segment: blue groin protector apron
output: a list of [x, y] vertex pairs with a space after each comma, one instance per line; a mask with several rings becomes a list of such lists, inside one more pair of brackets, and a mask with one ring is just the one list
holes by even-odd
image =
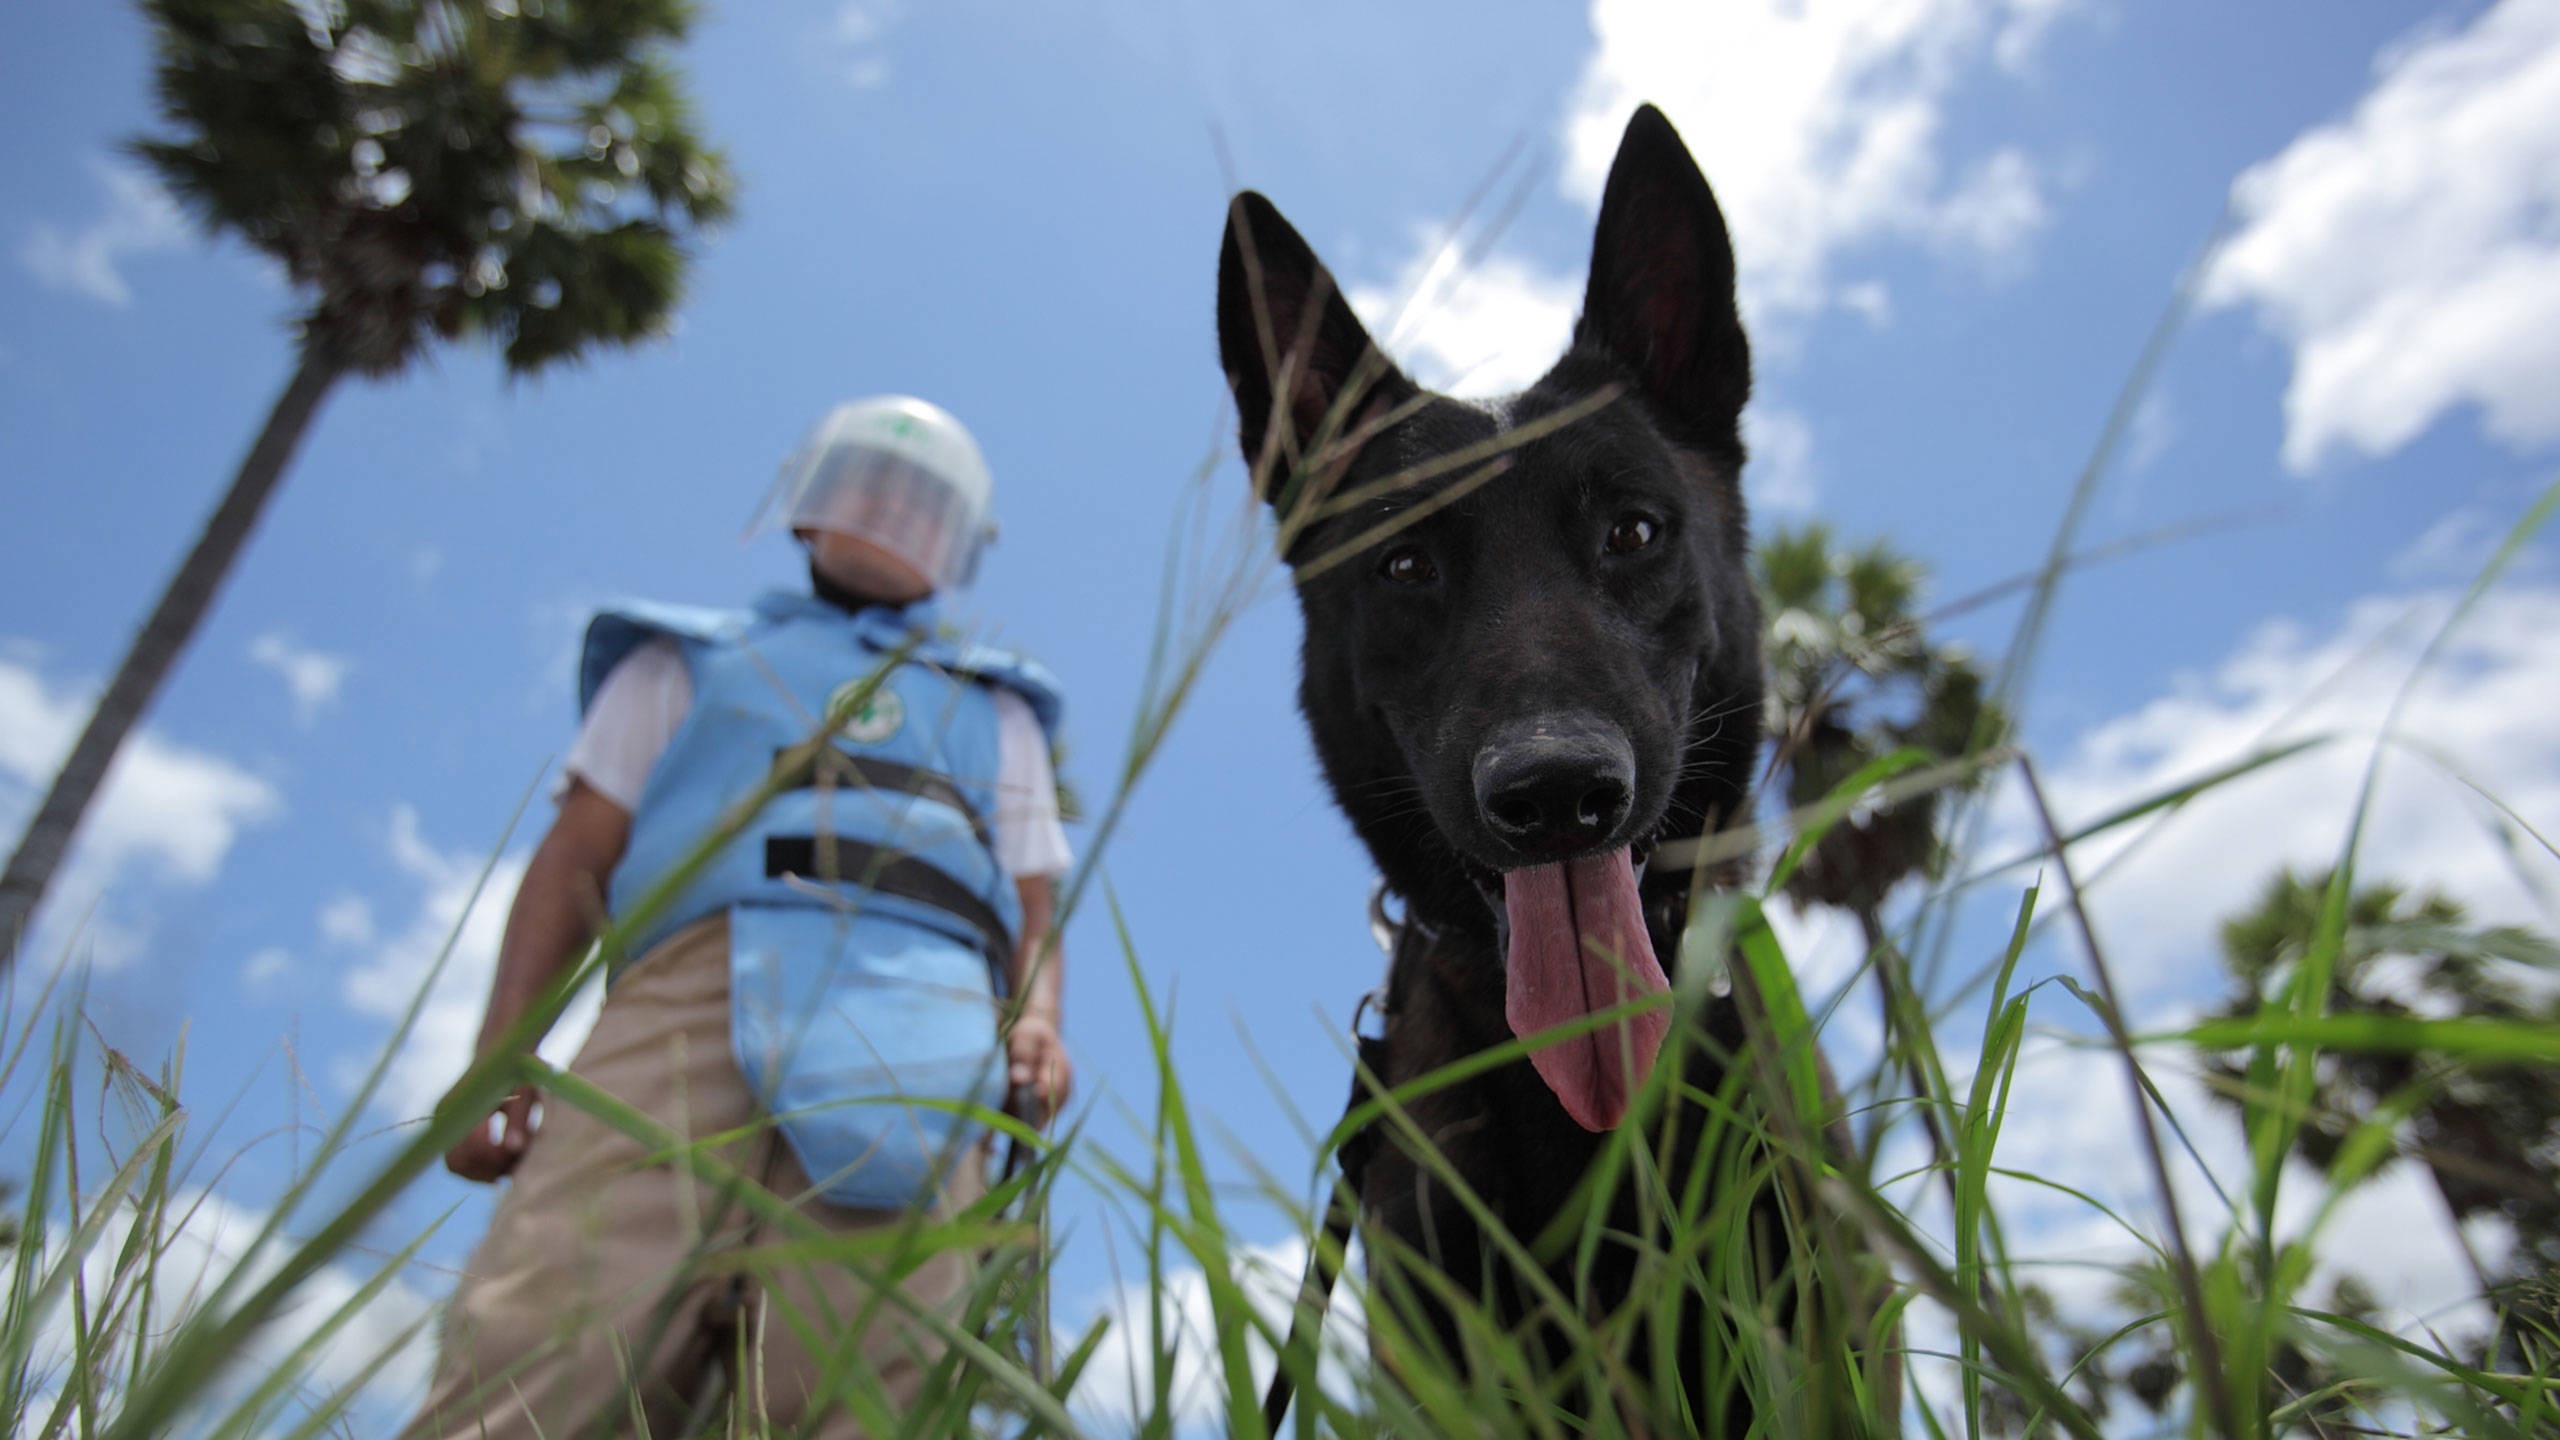
[[855, 1208], [898, 1208], [928, 1197], [979, 1128], [967, 1111], [1000, 1107], [1007, 1087], [997, 1016], [1022, 921], [1018, 895], [991, 847], [999, 758], [993, 684], [1022, 694], [1046, 732], [1054, 732], [1062, 702], [1046, 671], [1017, 656], [939, 636], [929, 603], [851, 613], [809, 595], [772, 592], [746, 613], [634, 604], [599, 612], [588, 629], [579, 682], [582, 711], [615, 664], [640, 643], [661, 635], [678, 642], [692, 681], [693, 704], [646, 783], [608, 901], [621, 916], [682, 863], [734, 804], [768, 782], [785, 752], [810, 740], [829, 711], [874, 686], [819, 753], [637, 933], [626, 954], [636, 957], [684, 925], [725, 910], [730, 926], [733, 1046], [739, 1066], [827, 1200]]

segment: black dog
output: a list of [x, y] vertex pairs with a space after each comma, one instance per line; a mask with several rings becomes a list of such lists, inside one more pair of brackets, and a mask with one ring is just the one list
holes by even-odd
[[[1389, 981], [1381, 1080], [1393, 1086], [1494, 1046], [1665, 990], [1694, 876], [1650, 861], [1657, 845], [1745, 821], [1761, 733], [1761, 618], [1747, 570], [1739, 421], [1751, 381], [1728, 232], [1714, 197], [1670, 123], [1648, 105], [1629, 124], [1605, 188], [1582, 313], [1566, 354], [1528, 390], [1496, 401], [1462, 401], [1422, 389], [1384, 360], [1306, 243], [1264, 197], [1247, 191], [1233, 201], [1220, 261], [1220, 348], [1257, 484], [1276, 509], [1305, 619], [1301, 704], [1332, 791], [1409, 914]], [[1671, 1020], [1657, 1005], [1420, 1099], [1410, 1117], [1511, 1233], [1526, 1240], [1549, 1231], [1654, 1064]], [[1404, 1147], [1387, 1145], [1366, 1163], [1359, 1187], [1372, 1252], [1417, 1256], [1486, 1298], [1507, 1326], [1535, 1310], [1460, 1200]], [[1570, 1252], [1547, 1267], [1560, 1286], [1603, 1314], [1626, 1298], [1633, 1258], [1607, 1248], [1578, 1276]], [[1713, 1401], [1693, 1303], [1676, 1353], [1691, 1415], [1740, 1419], [1730, 1385]], [[1407, 1290], [1449, 1356], [1463, 1356], [1459, 1326], [1423, 1285]], [[1725, 1064], [1697, 1053], [1684, 1078], [1713, 1095]], [[1724, 1002], [1707, 1020], [1732, 1054], [1742, 1025]], [[1670, 1148], [1696, 1144], [1697, 1116], [1674, 1114]]]

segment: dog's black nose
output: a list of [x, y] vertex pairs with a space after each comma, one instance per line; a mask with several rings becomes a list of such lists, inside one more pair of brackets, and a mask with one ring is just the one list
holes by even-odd
[[1601, 843], [1625, 821], [1632, 803], [1635, 768], [1631, 746], [1618, 728], [1591, 716], [1569, 715], [1514, 722], [1496, 731], [1478, 750], [1471, 770], [1479, 812], [1492, 836], [1530, 857], [1560, 857]]

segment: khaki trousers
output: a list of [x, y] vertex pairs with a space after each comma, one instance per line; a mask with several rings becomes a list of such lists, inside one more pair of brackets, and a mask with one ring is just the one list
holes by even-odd
[[[437, 1374], [427, 1403], [403, 1440], [580, 1440], [597, 1435], [676, 1436], [718, 1367], [728, 1373], [733, 1405], [759, 1429], [851, 1440], [865, 1433], [856, 1412], [895, 1416], [909, 1407], [943, 1343], [836, 1259], [797, 1261], [757, 1249], [790, 1241], [713, 1184], [690, 1177], [621, 1131], [569, 1104], [552, 1100], [449, 1304]], [[956, 1314], [973, 1262], [957, 1250], [897, 1258], [907, 1212], [850, 1210], [820, 1201], [778, 1130], [767, 1123], [731, 1056], [727, 921], [717, 916], [671, 935], [617, 978], [572, 1071], [687, 1138], [740, 1134], [713, 1152], [837, 1237], [872, 1233], [865, 1269], [910, 1265], [900, 1287], [918, 1303]], [[984, 1193], [983, 1154], [972, 1149], [933, 1208], [947, 1216]]]

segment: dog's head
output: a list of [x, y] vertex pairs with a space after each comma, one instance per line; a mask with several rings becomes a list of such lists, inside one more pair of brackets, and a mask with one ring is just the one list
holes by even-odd
[[[1685, 876], [1642, 875], [1655, 842], [1708, 829], [1741, 809], [1759, 736], [1759, 618], [1746, 570], [1739, 420], [1749, 389], [1748, 347], [1736, 312], [1731, 244], [1713, 195], [1667, 119], [1647, 105], [1630, 122], [1604, 191], [1584, 305], [1569, 349], [1533, 387], [1497, 401], [1462, 401], [1419, 388], [1379, 352], [1310, 248], [1267, 199], [1247, 191], [1233, 201], [1220, 262], [1219, 339], [1256, 485], [1275, 508], [1305, 617], [1302, 703], [1331, 786], [1391, 884], [1431, 923], [1498, 937], [1506, 957], [1505, 1014], [1523, 1036], [1665, 987], [1646, 921], [1648, 902], [1685, 886]], [[1590, 1129], [1614, 1126], [1668, 1026], [1662, 1010], [1536, 1052], [1536, 1064], [1569, 1112]]]

